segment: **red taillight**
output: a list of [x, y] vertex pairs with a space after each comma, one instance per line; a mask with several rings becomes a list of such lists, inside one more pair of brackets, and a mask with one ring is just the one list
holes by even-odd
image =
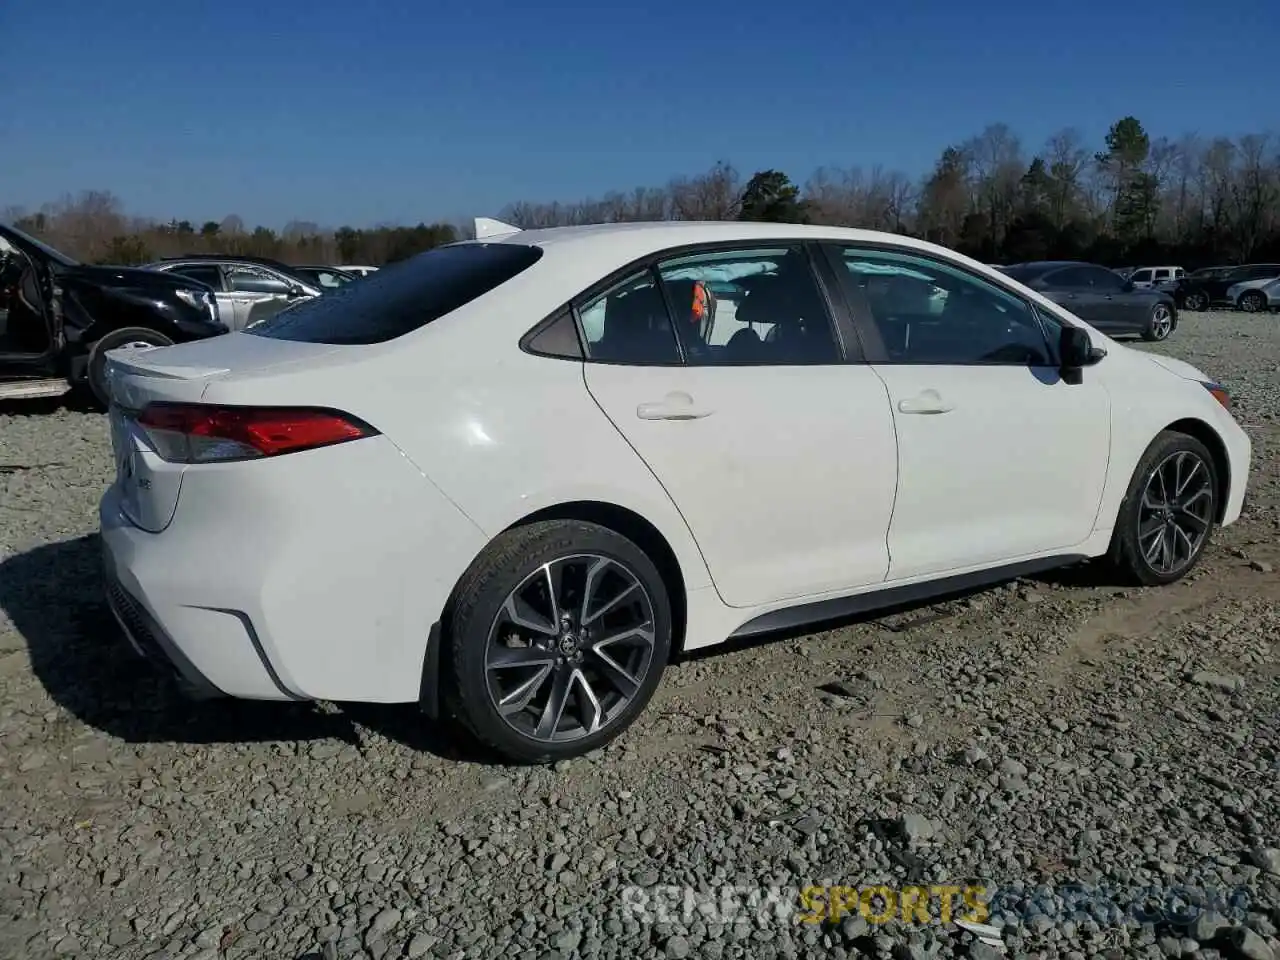
[[375, 429], [347, 415], [332, 410], [307, 408], [243, 407], [174, 403], [152, 403], [143, 409], [137, 419], [161, 457], [171, 462], [198, 463], [269, 457], [326, 446], [375, 435]]

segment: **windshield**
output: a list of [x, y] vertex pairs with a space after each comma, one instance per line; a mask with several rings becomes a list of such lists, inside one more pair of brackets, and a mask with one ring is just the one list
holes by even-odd
[[20, 245], [24, 245], [39, 252], [49, 259], [62, 266], [77, 266], [77, 261], [20, 230], [10, 226], [1, 227], [4, 234], [8, 234]]

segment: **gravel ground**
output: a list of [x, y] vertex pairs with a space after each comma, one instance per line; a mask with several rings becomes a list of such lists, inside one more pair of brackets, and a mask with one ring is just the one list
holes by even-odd
[[[103, 418], [49, 406], [0, 409], [0, 955], [143, 958], [454, 957], [997, 957], [1280, 957], [1280, 586], [1272, 569], [1280, 560], [1280, 317], [1192, 313], [1162, 350], [1196, 363], [1231, 386], [1256, 447], [1251, 506], [1187, 582], [1162, 590], [1115, 590], [1076, 572], [1027, 581], [827, 632], [709, 654], [672, 668], [648, 712], [628, 735], [596, 756], [549, 768], [506, 768], [464, 741], [429, 728], [408, 708], [189, 703], [131, 655], [103, 608], [96, 574], [95, 505], [111, 468]], [[983, 887], [1003, 948], [943, 919], [941, 886]], [[829, 907], [858, 893], [800, 891], [813, 885], [863, 888], [871, 918]], [[927, 925], [898, 890], [923, 886]], [[886, 898], [867, 888], [884, 884], [897, 920], [875, 923]], [[957, 899], [951, 918], [983, 919]]]

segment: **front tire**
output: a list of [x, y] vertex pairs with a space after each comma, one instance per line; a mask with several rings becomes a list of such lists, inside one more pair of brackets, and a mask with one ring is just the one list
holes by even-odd
[[1212, 538], [1218, 511], [1218, 476], [1212, 455], [1201, 441], [1186, 434], [1166, 430], [1157, 436], [1138, 463], [1117, 517], [1107, 561], [1125, 581], [1146, 586], [1164, 585], [1179, 580], [1194, 568]]
[[559, 520], [534, 523], [499, 535], [484, 551], [461, 581], [446, 626], [447, 655], [445, 698], [452, 712], [478, 739], [516, 762], [541, 763], [582, 755], [618, 737], [644, 709], [658, 685], [671, 650], [672, 624], [668, 591], [654, 563], [635, 543], [608, 528], [580, 521]]
[[1156, 342], [1166, 340], [1174, 328], [1174, 317], [1172, 309], [1166, 303], [1157, 303], [1151, 309], [1146, 325], [1143, 330], [1142, 335], [1143, 339], [1150, 342]]
[[1263, 294], [1257, 291], [1248, 291], [1241, 295], [1238, 301], [1238, 305], [1241, 310], [1251, 313], [1262, 312], [1266, 310], [1267, 303], [1266, 298]]
[[96, 405], [101, 409], [106, 409], [109, 403], [109, 390], [105, 376], [105, 356], [108, 351], [128, 346], [142, 346], [151, 347], [172, 345], [174, 341], [153, 329], [137, 327], [138, 328], [123, 328], [107, 333], [90, 347], [85, 377], [85, 383]]

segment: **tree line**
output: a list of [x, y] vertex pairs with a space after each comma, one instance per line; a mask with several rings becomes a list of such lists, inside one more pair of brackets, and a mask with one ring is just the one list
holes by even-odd
[[[727, 160], [698, 175], [673, 178], [669, 183], [569, 202], [517, 202], [498, 212], [499, 218], [525, 228], [642, 220], [750, 220], [856, 226], [918, 236], [992, 263], [1041, 259], [1083, 259], [1108, 265], [1166, 263], [1188, 266], [1280, 260], [1280, 138], [1262, 133], [1232, 137], [1154, 137], [1131, 115], [1112, 124], [1102, 144], [1091, 147], [1076, 128], [1064, 128], [1032, 152], [1006, 124], [992, 124], [972, 139], [945, 147], [930, 173], [918, 179], [879, 167], [820, 168], [798, 185], [784, 170], [761, 170], [746, 178]], [[400, 226], [322, 228], [315, 222], [293, 221], [279, 231], [260, 225], [250, 229], [238, 215], [202, 223], [148, 220], [126, 216], [119, 199], [109, 192], [89, 191], [30, 212], [10, 207], [1, 218], [87, 261], [126, 264], [202, 251], [275, 257], [292, 263], [389, 263], [469, 235], [469, 225], [445, 222]]]

